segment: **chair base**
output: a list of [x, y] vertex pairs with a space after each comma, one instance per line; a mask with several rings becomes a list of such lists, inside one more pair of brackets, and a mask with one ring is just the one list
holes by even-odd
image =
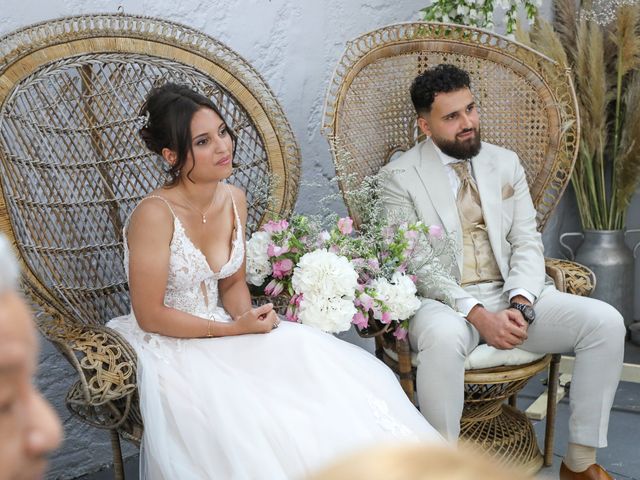
[[502, 464], [515, 468], [528, 474], [534, 474], [539, 471], [543, 464], [543, 457], [538, 447], [535, 432], [531, 423], [524, 413], [506, 404], [502, 404], [500, 413], [493, 418], [480, 421], [461, 422], [461, 429], [460, 440], [470, 447], [481, 451]]

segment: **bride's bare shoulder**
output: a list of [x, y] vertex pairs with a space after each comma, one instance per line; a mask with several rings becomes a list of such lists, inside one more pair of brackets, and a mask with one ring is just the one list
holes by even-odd
[[150, 236], [171, 237], [173, 230], [173, 224], [174, 216], [170, 202], [164, 195], [153, 193], [141, 200], [134, 210], [131, 216], [128, 229], [129, 237], [142, 234], [146, 237]]
[[246, 196], [245, 191], [241, 188], [231, 184], [226, 184], [228, 187], [234, 200], [237, 202], [241, 201], [245, 203], [246, 203]]

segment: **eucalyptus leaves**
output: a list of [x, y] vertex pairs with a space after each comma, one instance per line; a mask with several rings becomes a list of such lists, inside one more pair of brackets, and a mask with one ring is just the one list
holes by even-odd
[[541, 0], [433, 0], [429, 6], [421, 10], [424, 14], [424, 20], [429, 21], [460, 24], [484, 28], [493, 29], [494, 25], [494, 13], [498, 7], [505, 11], [505, 28], [507, 34], [511, 34], [515, 31], [519, 12], [519, 7], [522, 6], [528, 20], [532, 24], [537, 14], [538, 8], [541, 4]]

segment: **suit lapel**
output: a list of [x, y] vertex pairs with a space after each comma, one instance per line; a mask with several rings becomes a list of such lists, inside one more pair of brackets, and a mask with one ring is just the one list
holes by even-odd
[[481, 202], [482, 211], [487, 229], [490, 243], [492, 247], [496, 260], [500, 266], [502, 256], [501, 247], [502, 217], [501, 194], [501, 183], [495, 159], [488, 156], [483, 148], [477, 156], [472, 159], [472, 164], [475, 178]]
[[[455, 242], [461, 252], [462, 240], [462, 232], [455, 200], [450, 184], [449, 178], [440, 158], [432, 145], [430, 141], [424, 141], [420, 149], [420, 160], [414, 168], [424, 188], [426, 194], [429, 198], [440, 219], [443, 226], [448, 234], [455, 234]], [[462, 272], [462, 255], [458, 253], [457, 260], [459, 271]]]

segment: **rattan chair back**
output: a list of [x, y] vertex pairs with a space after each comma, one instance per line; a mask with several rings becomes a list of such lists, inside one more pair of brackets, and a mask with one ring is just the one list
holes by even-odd
[[[335, 70], [326, 98], [323, 127], [332, 144], [336, 162], [350, 161], [348, 169], [354, 181], [375, 173], [396, 154], [412, 147], [418, 139], [415, 112], [410, 100], [409, 89], [412, 81], [421, 72], [440, 63], [454, 64], [468, 71], [472, 80], [472, 91], [480, 111], [482, 139], [517, 152], [523, 164], [536, 209], [538, 225], [541, 230], [567, 185], [577, 153], [578, 130], [576, 97], [567, 71], [552, 60], [520, 44], [489, 32], [462, 26], [424, 23], [406, 23], [385, 27], [365, 34], [349, 42]], [[353, 205], [348, 205], [350, 213], [358, 217]]]
[[0, 39], [0, 229], [13, 238], [25, 267], [27, 285], [35, 297], [68, 320], [88, 324], [98, 324], [129, 311], [127, 284], [123, 263], [123, 225], [138, 201], [165, 181], [165, 166], [161, 158], [149, 152], [137, 134], [142, 122], [138, 112], [150, 87], [169, 81], [185, 83], [211, 98], [238, 137], [235, 160], [238, 165], [229, 181], [247, 191], [249, 208], [248, 233], [261, 223], [269, 207], [284, 216], [291, 212], [296, 198], [299, 174], [299, 151], [287, 120], [268, 86], [249, 64], [223, 44], [191, 28], [156, 19], [122, 15], [70, 17], [25, 28]]

